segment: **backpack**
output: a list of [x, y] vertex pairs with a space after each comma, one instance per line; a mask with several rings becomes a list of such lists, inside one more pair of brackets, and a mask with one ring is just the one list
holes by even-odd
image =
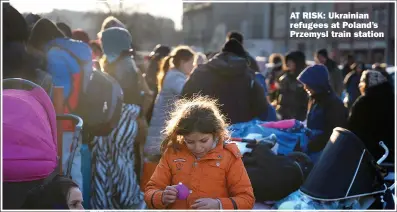
[[[79, 64], [80, 70], [80, 80], [76, 80], [71, 75], [72, 82], [70, 95], [65, 101], [65, 105], [69, 113], [73, 113], [81, 117], [84, 121], [84, 129], [92, 136], [108, 136], [114, 128], [116, 128], [121, 116], [122, 105], [123, 101], [123, 93], [122, 89], [117, 81], [107, 74], [99, 70], [93, 70], [91, 65], [86, 64], [71, 51], [58, 45], [52, 45], [68, 53]], [[76, 88], [81, 90], [77, 91], [78, 95], [73, 95], [73, 89], [77, 89]], [[77, 105], [73, 108], [71, 106], [71, 102], [77, 101]]]
[[259, 143], [254, 148], [252, 152], [244, 155], [243, 160], [248, 175], [252, 184], [253, 190], [256, 200], [261, 202], [266, 201], [279, 201], [298, 189], [302, 185], [312, 169], [313, 165], [308, 156], [303, 153], [293, 152], [287, 155], [275, 155], [267, 143]]

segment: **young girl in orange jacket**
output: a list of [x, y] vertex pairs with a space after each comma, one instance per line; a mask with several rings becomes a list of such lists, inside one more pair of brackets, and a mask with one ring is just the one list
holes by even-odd
[[[236, 144], [229, 144], [225, 142], [230, 138], [224, 116], [220, 112], [214, 100], [202, 97], [191, 100], [182, 100], [178, 101], [165, 130], [165, 138], [161, 145], [162, 157], [145, 190], [145, 201], [150, 208], [157, 209], [197, 209], [201, 210], [208, 209], [252, 209], [255, 201], [252, 186], [241, 158], [242, 156]], [[187, 187], [187, 197], [179, 197], [177, 187], [181, 184]]]

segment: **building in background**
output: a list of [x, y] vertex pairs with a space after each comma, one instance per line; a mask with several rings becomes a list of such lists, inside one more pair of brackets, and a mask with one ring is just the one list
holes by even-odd
[[244, 45], [248, 50], [252, 49], [253, 55], [260, 56], [266, 56], [269, 49], [268, 43], [268, 39], [270, 35], [271, 22], [270, 11], [270, 4], [256, 3], [184, 3], [183, 22], [183, 31], [186, 45], [199, 46], [206, 51], [218, 51], [225, 41], [225, 39], [227, 32], [234, 30], [242, 32], [245, 38]]
[[[371, 21], [378, 23], [379, 27], [378, 29], [371, 29], [377, 32], [385, 32], [385, 38], [336, 38], [332, 41], [336, 43], [341, 55], [351, 54], [355, 55], [357, 60], [363, 61], [368, 63], [381, 62], [387, 62], [390, 64], [394, 64], [394, 51], [395, 53], [394, 44], [395, 37], [394, 32], [395, 23], [394, 14], [394, 5], [390, 3], [335, 3], [335, 11], [339, 13], [345, 13], [349, 12], [353, 13], [357, 12], [362, 13], [368, 13]], [[352, 29], [348, 30], [352, 33], [359, 31], [360, 29]], [[359, 22], [356, 20], [345, 20], [348, 22]], [[361, 31], [369, 31], [362, 28]]]
[[[270, 29], [271, 34], [270, 39], [274, 40], [275, 52], [286, 54], [289, 51], [295, 50], [299, 50], [305, 53], [307, 59], [312, 59], [315, 51], [322, 48], [332, 49], [332, 43], [330, 39], [302, 38], [290, 38], [290, 24], [293, 23], [303, 22], [306, 23], [315, 22], [320, 23], [330, 23], [330, 20], [308, 20], [302, 19], [302, 15], [300, 17], [300, 19], [290, 19], [291, 12], [300, 12], [300, 15], [304, 12], [323, 12], [327, 13], [333, 11], [333, 3], [309, 3], [311, 4], [303, 3], [271, 3], [271, 14], [273, 22], [271, 30]], [[309, 31], [305, 28], [301, 29], [293, 29], [294, 31], [301, 32], [305, 32]]]
[[[394, 57], [395, 53], [394, 44], [395, 37], [394, 30], [395, 13], [393, 4], [388, 3], [294, 3], [274, 2], [276, 3], [184, 3], [183, 24], [183, 32], [185, 44], [199, 46], [206, 50], [218, 50], [223, 43], [227, 32], [231, 30], [237, 30], [243, 33], [246, 40], [245, 47], [249, 50], [254, 51], [256, 56], [267, 56], [268, 52], [275, 52], [284, 54], [293, 50], [300, 50], [304, 52], [309, 60], [313, 59], [314, 54], [318, 49], [326, 48], [330, 53], [330, 57], [334, 59], [337, 63], [343, 62], [342, 58], [349, 53], [354, 54], [358, 59], [368, 63], [379, 62], [387, 62], [391, 64], [395, 64]], [[385, 33], [386, 38], [332, 38], [332, 37], [316, 39], [317, 38], [290, 38], [290, 23], [299, 22], [307, 22], [327, 23], [330, 25], [333, 21], [328, 19], [324, 20], [290, 20], [290, 16], [292, 12], [325, 12], [323, 13], [334, 12], [343, 13], [352, 12], [369, 13], [371, 21], [377, 22], [380, 27], [376, 31]], [[342, 29], [353, 34], [359, 29]], [[359, 22], [359, 20], [346, 20], [349, 22]], [[302, 31], [309, 31], [306, 29], [299, 29]]]

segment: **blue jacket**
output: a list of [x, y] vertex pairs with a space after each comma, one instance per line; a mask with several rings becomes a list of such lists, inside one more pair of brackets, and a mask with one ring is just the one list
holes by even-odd
[[68, 98], [71, 92], [71, 88], [72, 83], [71, 78], [75, 75], [80, 73], [81, 68], [78, 61], [69, 53], [72, 53], [84, 63], [84, 69], [92, 69], [92, 55], [90, 47], [86, 44], [80, 41], [76, 41], [71, 39], [65, 38], [56, 38], [48, 43], [45, 48], [47, 55], [47, 70], [52, 76], [54, 86], [64, 86], [64, 99]]
[[[267, 114], [263, 116], [265, 121], [278, 121], [277, 116], [275, 108], [270, 104], [268, 103], [267, 109]], [[260, 73], [256, 73], [255, 76], [256, 79], [263, 88], [265, 97], [266, 99], [268, 95], [268, 91], [265, 77]]]
[[307, 68], [298, 76], [298, 80], [314, 91], [314, 94], [310, 95], [309, 106], [308, 105], [309, 111], [307, 115], [307, 127], [311, 129], [315, 132], [317, 132], [317, 136], [310, 141], [308, 147], [310, 152], [318, 152], [323, 149], [328, 141], [330, 136], [332, 133], [334, 128], [339, 127], [345, 127], [347, 121], [348, 113], [347, 108], [345, 108], [342, 101], [336, 95], [333, 91], [329, 83], [328, 72], [327, 68], [322, 65], [314, 65]]

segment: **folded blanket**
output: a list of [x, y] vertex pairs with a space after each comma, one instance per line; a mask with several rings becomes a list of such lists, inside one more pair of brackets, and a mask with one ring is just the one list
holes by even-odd
[[285, 155], [294, 151], [298, 146], [303, 152], [307, 152], [307, 145], [309, 138], [307, 134], [310, 130], [304, 127], [299, 130], [292, 132], [287, 131], [273, 128], [268, 128], [261, 125], [267, 122], [256, 120], [248, 122], [235, 124], [230, 126], [229, 129], [231, 133], [233, 138], [246, 138], [250, 134], [259, 134], [263, 137], [267, 137], [272, 134], [276, 135], [277, 139], [277, 143], [279, 144], [278, 148], [277, 153]]
[[296, 120], [294, 119], [290, 119], [288, 120], [284, 120], [272, 122], [267, 122], [260, 125], [269, 128], [284, 129], [293, 128], [295, 126]]
[[349, 200], [335, 201], [317, 201], [302, 193], [298, 191], [296, 191], [291, 194], [285, 198], [279, 201], [274, 205], [272, 209], [285, 210], [336, 210], [346, 208], [350, 208], [354, 210], [361, 209], [362, 207], [358, 199], [353, 198]]

